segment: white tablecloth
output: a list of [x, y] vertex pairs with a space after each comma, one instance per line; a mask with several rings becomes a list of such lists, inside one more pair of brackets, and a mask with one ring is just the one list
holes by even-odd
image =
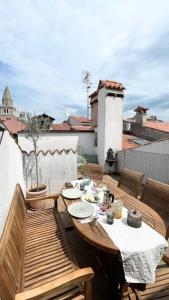
[[149, 226], [143, 222], [141, 228], [134, 228], [127, 225], [127, 209], [123, 208], [123, 214], [122, 219], [115, 219], [113, 225], [108, 225], [107, 223], [106, 216], [100, 216], [98, 221], [102, 226], [109, 236], [120, 250], [122, 258], [123, 263], [123, 267], [126, 281], [132, 283], [150, 283], [155, 281], [155, 272], [156, 268], [160, 261], [164, 252], [167, 247], [167, 243], [164, 237], [158, 233]]
[[[156, 268], [160, 261], [168, 245], [164, 237], [158, 233], [153, 229], [149, 226], [143, 222], [141, 228], [135, 228], [128, 226], [127, 221], [127, 209], [123, 207], [122, 219], [114, 219], [114, 223], [111, 225], [107, 224], [107, 220], [106, 216], [99, 215], [98, 221], [102, 226], [112, 240], [119, 249], [121, 253], [124, 271], [126, 281], [132, 283], [150, 283], [155, 281], [155, 272]], [[99, 208], [97, 204], [90, 204], [94, 207], [95, 211], [99, 211]], [[73, 185], [80, 181], [73, 181]], [[87, 189], [90, 191], [90, 185]], [[85, 223], [85, 220], [81, 221]]]

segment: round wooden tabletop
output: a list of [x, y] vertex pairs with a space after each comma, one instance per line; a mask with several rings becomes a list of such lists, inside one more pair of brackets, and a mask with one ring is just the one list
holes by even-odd
[[[146, 223], [162, 235], [165, 236], [166, 232], [166, 227], [164, 222], [160, 216], [150, 207], [139, 200], [131, 196], [116, 186], [108, 186], [108, 187], [114, 195], [116, 199], [122, 199], [124, 206], [128, 209], [135, 208], [143, 214], [143, 221]], [[101, 225], [97, 221], [97, 225], [92, 225], [92, 223], [83, 223], [83, 224], [76, 219], [72, 217], [72, 221], [75, 228], [79, 233], [82, 237], [84, 239], [89, 243], [99, 249], [115, 254], [119, 254], [119, 250], [110, 238]], [[76, 200], [70, 200], [63, 197], [63, 200], [67, 208], [71, 204], [80, 201], [80, 199]]]

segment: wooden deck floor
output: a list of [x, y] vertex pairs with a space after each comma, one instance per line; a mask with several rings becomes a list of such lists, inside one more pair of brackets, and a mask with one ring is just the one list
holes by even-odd
[[80, 267], [92, 267], [95, 273], [95, 276], [93, 282], [93, 300], [120, 300], [120, 290], [118, 284], [120, 280], [124, 280], [123, 275], [123, 271], [122, 266], [116, 256], [111, 255], [100, 251], [83, 240], [73, 227], [71, 221], [71, 219], [66, 211], [62, 200], [61, 200], [59, 204], [59, 209], [62, 223], [65, 228], [68, 241], [71, 249], [75, 256]]
[[[116, 286], [116, 280], [113, 281], [113, 277], [117, 275], [117, 269], [115, 265], [116, 263], [111, 256], [100, 252], [95, 248], [91, 246], [82, 239], [74, 229], [69, 229], [71, 230], [67, 230], [67, 236], [71, 250], [73, 251], [80, 267], [87, 267], [89, 266], [93, 268], [95, 275], [93, 282], [93, 300], [116, 300], [120, 299], [120, 290]], [[113, 266], [115, 267], [113, 271]]]

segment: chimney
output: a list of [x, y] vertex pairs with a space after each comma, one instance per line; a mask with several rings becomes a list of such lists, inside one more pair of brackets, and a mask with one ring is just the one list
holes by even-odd
[[[97, 91], [97, 121], [97, 128], [96, 128], [98, 139], [97, 146], [98, 160], [99, 164], [104, 166], [107, 154], [108, 149], [111, 148], [115, 152], [122, 150], [122, 143], [123, 121], [123, 103], [124, 91], [125, 87], [120, 83], [114, 81], [104, 80], [105, 81], [100, 80]], [[95, 99], [93, 96], [93, 102], [94, 100]]]
[[143, 125], [147, 120], [147, 110], [148, 110], [150, 109], [138, 106], [134, 111], [135, 113], [136, 111], [135, 119], [137, 124]]

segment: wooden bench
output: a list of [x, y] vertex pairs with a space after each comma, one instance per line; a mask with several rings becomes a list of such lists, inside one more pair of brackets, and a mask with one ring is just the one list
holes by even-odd
[[[75, 260], [71, 253], [66, 240], [64, 231], [55, 204], [55, 208], [36, 210], [38, 211], [28, 211], [26, 201], [34, 201], [33, 199], [25, 200], [23, 194], [19, 185], [17, 185], [0, 243], [0, 298], [3, 300], [17, 299], [15, 300], [34, 299], [39, 299], [43, 300], [48, 299], [72, 299], [77, 300], [88, 299], [92, 299], [92, 290], [91, 281], [94, 275], [92, 268], [79, 269]], [[59, 195], [53, 195], [52, 198], [57, 201]], [[41, 198], [46, 200], [52, 196]]]
[[169, 226], [169, 185], [158, 181], [151, 178], [148, 178], [145, 183], [142, 195], [140, 199], [140, 200], [148, 205], [154, 209], [162, 218], [167, 226]]
[[123, 168], [120, 174], [119, 180], [118, 183], [118, 187], [134, 197], [137, 198], [140, 192], [141, 188], [142, 180], [144, 176], [144, 174], [143, 173], [132, 170], [125, 168]]

